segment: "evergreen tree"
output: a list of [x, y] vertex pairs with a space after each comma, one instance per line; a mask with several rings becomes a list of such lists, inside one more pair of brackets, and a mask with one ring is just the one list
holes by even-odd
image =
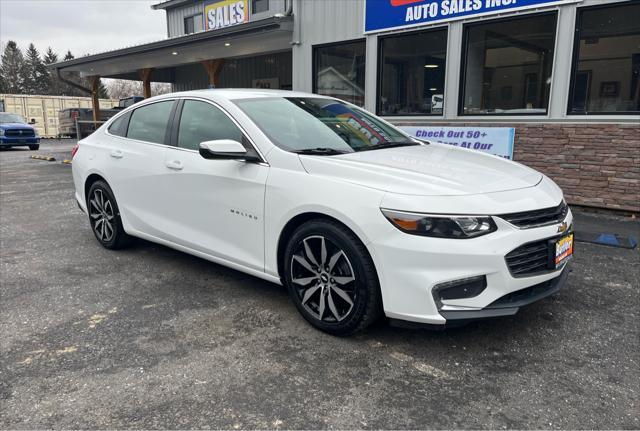
[[48, 91], [49, 75], [48, 71], [41, 58], [39, 53], [32, 42], [27, 49], [25, 61], [23, 69], [24, 85], [23, 92], [24, 94], [37, 95], [46, 94]]
[[24, 85], [23, 78], [24, 58], [22, 53], [15, 41], [10, 40], [5, 47], [1, 61], [0, 70], [4, 83], [4, 91], [10, 94], [19, 94], [23, 92]]
[[[49, 74], [48, 85], [48, 90], [46, 94], [53, 95], [61, 95], [61, 83], [57, 77], [54, 71], [47, 69]], [[44, 64], [45, 66], [57, 63], [59, 61], [58, 56], [52, 49], [51, 47], [48, 47], [44, 57]]]
[[[85, 97], [88, 95], [77, 88], [65, 83], [61, 83], [61, 89], [62, 95], [69, 96], [80, 96]], [[75, 82], [86, 87], [86, 83], [82, 80], [78, 72], [66, 72], [64, 75], [65, 79]], [[72, 60], [75, 58], [69, 49], [64, 57], [64, 61]]]

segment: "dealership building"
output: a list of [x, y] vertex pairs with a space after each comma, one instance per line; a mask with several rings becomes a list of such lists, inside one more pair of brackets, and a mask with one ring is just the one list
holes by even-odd
[[166, 13], [168, 39], [83, 57], [53, 65], [63, 79], [72, 71], [90, 77], [143, 80], [146, 96], [150, 96], [149, 82], [171, 82], [175, 91], [211, 88], [270, 88], [298, 90], [333, 96], [357, 104], [418, 136], [469, 147], [486, 149], [481, 137], [494, 137], [507, 145], [497, 152], [546, 173], [562, 187], [570, 204], [640, 213], [640, 0], [174, 0], [167, 0], [152, 7]]

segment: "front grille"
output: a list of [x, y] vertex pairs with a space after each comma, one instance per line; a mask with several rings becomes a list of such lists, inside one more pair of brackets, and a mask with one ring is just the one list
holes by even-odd
[[549, 271], [550, 269], [549, 240], [545, 239], [523, 245], [508, 253], [505, 257], [506, 262], [511, 274], [515, 277], [529, 276]]
[[562, 222], [565, 218], [568, 212], [568, 205], [563, 201], [558, 206], [554, 207], [537, 210], [499, 215], [497, 216], [520, 228], [524, 229], [543, 226]]
[[8, 129], [10, 130], [5, 130], [5, 136], [10, 137], [34, 137], [35, 135], [34, 131], [30, 129]]
[[549, 295], [560, 289], [567, 279], [568, 271], [565, 271], [559, 276], [546, 281], [508, 294], [499, 298], [488, 306], [485, 308], [499, 308], [518, 307], [529, 304]]

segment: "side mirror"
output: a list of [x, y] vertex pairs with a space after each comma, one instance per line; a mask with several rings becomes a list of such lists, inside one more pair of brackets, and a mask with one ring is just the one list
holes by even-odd
[[215, 140], [202, 142], [199, 146], [199, 152], [202, 157], [206, 159], [233, 160], [243, 160], [252, 162], [260, 160], [256, 156], [249, 154], [245, 148], [241, 143], [234, 140], [226, 139], [222, 139], [220, 140]]
[[36, 122], [36, 121], [33, 117], [28, 124], [32, 125], [37, 123]]

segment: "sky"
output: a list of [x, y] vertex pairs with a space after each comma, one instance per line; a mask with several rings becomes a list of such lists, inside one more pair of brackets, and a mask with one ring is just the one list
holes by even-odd
[[3, 50], [8, 40], [14, 40], [24, 52], [32, 41], [42, 55], [50, 45], [62, 60], [68, 49], [77, 57], [91, 53], [97, 53], [166, 38], [166, 27], [165, 12], [161, 10], [153, 10], [149, 7], [160, 0], [0, 0], [0, 41]]

